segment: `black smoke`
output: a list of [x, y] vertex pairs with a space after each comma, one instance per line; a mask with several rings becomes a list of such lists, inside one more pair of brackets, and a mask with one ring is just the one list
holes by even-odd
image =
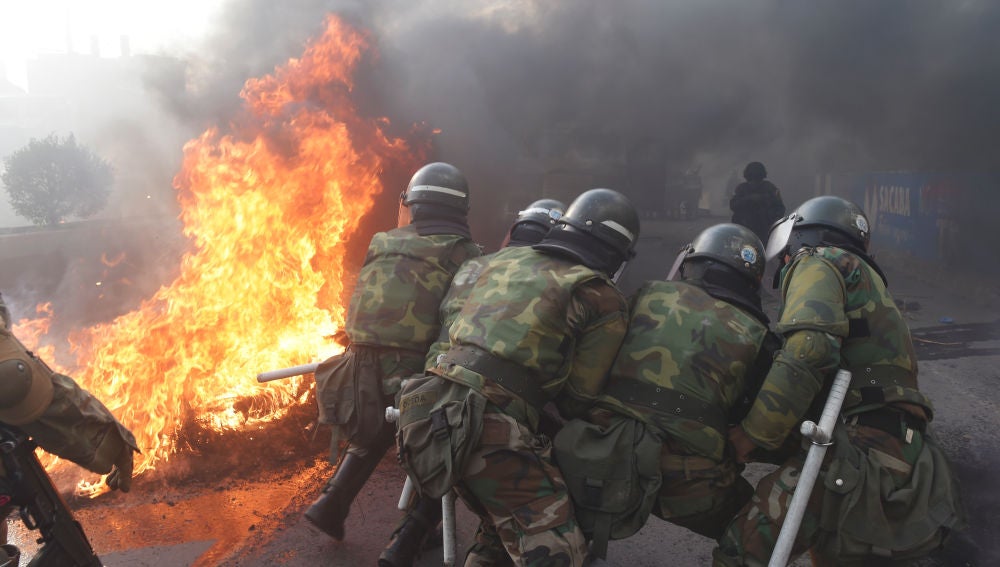
[[[307, 39], [319, 33], [325, 15], [333, 12], [370, 31], [376, 50], [358, 87], [364, 109], [400, 124], [425, 123], [442, 131], [435, 138], [436, 157], [458, 164], [471, 179], [474, 209], [511, 212], [544, 192], [566, 199], [591, 186], [610, 185], [645, 203], [645, 194], [662, 191], [662, 177], [635, 174], [649, 164], [674, 172], [700, 167], [709, 206], [724, 211], [726, 186], [748, 161], [761, 160], [792, 204], [811, 193], [816, 173], [877, 170], [990, 171], [997, 170], [1000, 86], [1000, 4], [986, 0], [907, 0], [826, 2], [689, 0], [550, 1], [498, 0], [492, 2], [375, 0], [346, 2], [306, 0], [277, 4], [260, 0], [233, 0], [198, 56], [196, 79], [182, 106], [188, 118], [207, 121], [226, 116], [239, 106], [237, 96], [243, 80], [266, 72], [300, 53]], [[500, 238], [506, 221], [491, 211], [489, 233], [478, 235], [488, 245]]]

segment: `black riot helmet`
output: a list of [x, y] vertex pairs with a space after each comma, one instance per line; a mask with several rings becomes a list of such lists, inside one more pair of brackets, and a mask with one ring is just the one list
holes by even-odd
[[635, 254], [634, 249], [639, 235], [639, 217], [634, 205], [622, 194], [611, 189], [599, 188], [589, 190], [578, 196], [539, 244], [535, 245], [535, 249], [567, 256], [593, 269], [615, 276]]
[[764, 180], [767, 176], [767, 172], [763, 163], [757, 161], [748, 163], [743, 172], [744, 179], [748, 181], [759, 181]]
[[712, 226], [704, 230], [689, 244], [682, 249], [668, 278], [674, 280], [679, 271], [681, 277], [685, 277], [684, 265], [691, 262], [696, 262], [700, 259], [707, 259], [722, 266], [734, 274], [738, 274], [755, 286], [759, 286], [765, 270], [764, 245], [754, 232], [740, 224], [724, 223]]
[[775, 223], [771, 229], [766, 252], [767, 258], [771, 259], [787, 253], [793, 253], [802, 247], [834, 246], [867, 256], [871, 236], [869, 222], [863, 210], [852, 202], [837, 196], [827, 195], [813, 198], [803, 203], [791, 214]]
[[715, 298], [737, 305], [747, 311], [766, 324], [768, 320], [761, 307], [761, 283], [765, 268], [764, 246], [753, 231], [741, 225], [726, 223], [712, 226], [704, 230], [689, 244], [682, 248], [667, 279], [680, 280], [699, 287]]
[[536, 244], [541, 241], [548, 232], [564, 214], [566, 206], [561, 202], [554, 199], [541, 199], [530, 204], [526, 209], [519, 211], [503, 243], [502, 247], [513, 246], [523, 246]]
[[469, 208], [469, 196], [468, 185], [465, 177], [459, 169], [447, 163], [435, 162], [421, 167], [412, 177], [405, 192], [401, 196], [402, 204], [410, 208], [415, 217], [419, 216], [418, 209], [433, 212], [438, 212], [446, 216], [453, 216], [457, 213], [462, 216], [466, 215]]

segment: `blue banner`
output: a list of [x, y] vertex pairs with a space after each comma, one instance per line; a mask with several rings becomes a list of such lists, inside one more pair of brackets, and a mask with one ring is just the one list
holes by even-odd
[[877, 172], [835, 176], [831, 191], [852, 200], [864, 209], [872, 225], [872, 250], [878, 253], [902, 252], [919, 259], [947, 264], [984, 246], [979, 235], [986, 231], [996, 231], [1000, 216], [995, 216], [991, 222], [985, 213], [990, 210], [996, 215], [996, 178], [978, 174], [910, 172]]

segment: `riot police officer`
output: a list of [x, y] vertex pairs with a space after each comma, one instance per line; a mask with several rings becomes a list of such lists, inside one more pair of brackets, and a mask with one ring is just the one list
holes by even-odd
[[726, 447], [728, 424], [739, 422], [748, 407], [743, 400], [754, 398], [778, 345], [778, 339], [768, 329], [768, 320], [761, 307], [761, 281], [765, 267], [764, 245], [748, 228], [733, 224], [720, 224], [707, 228], [682, 249], [667, 280], [646, 282], [631, 298], [629, 330], [612, 370], [604, 397], [590, 419], [606, 424], [621, 415], [641, 420], [662, 443], [658, 459], [662, 483], [651, 509], [656, 516], [711, 538], [719, 537], [732, 515], [750, 499], [752, 487], [741, 475], [744, 465], [736, 463]]
[[[783, 303], [776, 330], [785, 340], [749, 412], [728, 435], [739, 461], [751, 460], [754, 448], [771, 449], [781, 444], [805, 417], [816, 420], [837, 369], [848, 369], [853, 375], [827, 457], [791, 551], [792, 558], [812, 547], [824, 563], [847, 565], [911, 560], [937, 549], [947, 531], [964, 525], [964, 516], [948, 463], [927, 428], [933, 416], [932, 402], [918, 389], [917, 363], [909, 331], [887, 288], [887, 278], [869, 253], [871, 230], [866, 214], [854, 203], [833, 195], [812, 198], [772, 228], [766, 254], [782, 263], [775, 282], [780, 286]], [[714, 553], [715, 565], [767, 565], [807, 453], [800, 451], [758, 483], [755, 497], [732, 520]]]
[[347, 315], [345, 330], [350, 343], [343, 354], [324, 361], [316, 371], [317, 395], [321, 422], [335, 426], [330, 448], [336, 461], [340, 440], [347, 439], [349, 448], [320, 496], [305, 512], [305, 519], [338, 541], [344, 538], [344, 523], [352, 502], [394, 441], [395, 427], [384, 420], [384, 408], [393, 405], [403, 378], [423, 371], [427, 349], [439, 335], [439, 305], [457, 269], [468, 259], [481, 255], [479, 247], [472, 241], [467, 222], [470, 195], [466, 178], [455, 166], [437, 161], [419, 168], [400, 197], [399, 227], [373, 236], [355, 287]]
[[[627, 305], [612, 281], [633, 255], [639, 229], [637, 210], [624, 196], [610, 189], [592, 189], [580, 195], [536, 246], [508, 247], [493, 255], [471, 288], [460, 313], [449, 329], [449, 348], [430, 371], [435, 376], [408, 382], [400, 401], [399, 445], [404, 467], [422, 491], [439, 495], [454, 487], [465, 503], [497, 532], [511, 560], [536, 565], [581, 565], [586, 556], [586, 542], [574, 519], [573, 508], [559, 471], [551, 461], [551, 445], [538, 429], [544, 406], [551, 401], [566, 419], [584, 414], [599, 394], [625, 332]], [[473, 553], [466, 564], [478, 560]]]
[[[390, 542], [379, 558], [379, 567], [403, 567], [411, 565], [432, 530], [440, 522], [441, 508], [439, 499], [419, 498], [407, 511], [394, 533]], [[470, 290], [475, 284], [492, 255], [485, 255], [467, 260], [456, 273], [446, 294], [440, 305], [440, 319], [442, 323], [438, 341], [433, 344], [427, 353], [426, 368], [436, 367], [438, 356], [448, 351], [449, 344], [448, 330], [461, 311]], [[539, 242], [555, 224], [564, 212], [565, 204], [553, 199], [541, 199], [532, 203], [526, 208], [518, 212], [503, 241], [502, 248], [533, 245]], [[493, 558], [506, 558], [506, 553], [495, 532], [490, 525], [481, 525], [476, 534], [476, 541], [472, 554], [479, 553], [490, 558], [485, 564], [494, 564]]]
[[778, 188], [772, 183], [766, 179], [767, 173], [765, 166], [760, 162], [749, 162], [743, 171], [744, 181], [737, 186], [730, 201], [730, 206], [732, 213], [732, 222], [750, 228], [762, 241], [766, 241], [771, 224], [785, 215], [785, 207]]

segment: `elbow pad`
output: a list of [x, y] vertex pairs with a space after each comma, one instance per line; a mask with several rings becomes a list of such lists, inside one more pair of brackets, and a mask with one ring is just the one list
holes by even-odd
[[25, 350], [11, 334], [2, 334], [0, 338], [0, 421], [15, 426], [20, 426], [39, 419], [52, 402], [54, 391], [50, 371], [46, 365]]
[[839, 345], [840, 339], [830, 334], [812, 330], [804, 330], [790, 334], [786, 339], [784, 348], [778, 352], [767, 378], [751, 410], [742, 423], [744, 429], [758, 446], [768, 449], [775, 449], [781, 446], [788, 434], [796, 428], [818, 394], [822, 389], [824, 378], [830, 368], [836, 368], [839, 362]]
[[787, 361], [793, 361], [797, 364], [801, 364], [813, 369], [814, 374], [821, 373], [839, 366], [841, 338], [828, 333], [812, 330], [802, 330], [789, 334], [786, 338], [784, 345], [778, 356], [783, 358]]

